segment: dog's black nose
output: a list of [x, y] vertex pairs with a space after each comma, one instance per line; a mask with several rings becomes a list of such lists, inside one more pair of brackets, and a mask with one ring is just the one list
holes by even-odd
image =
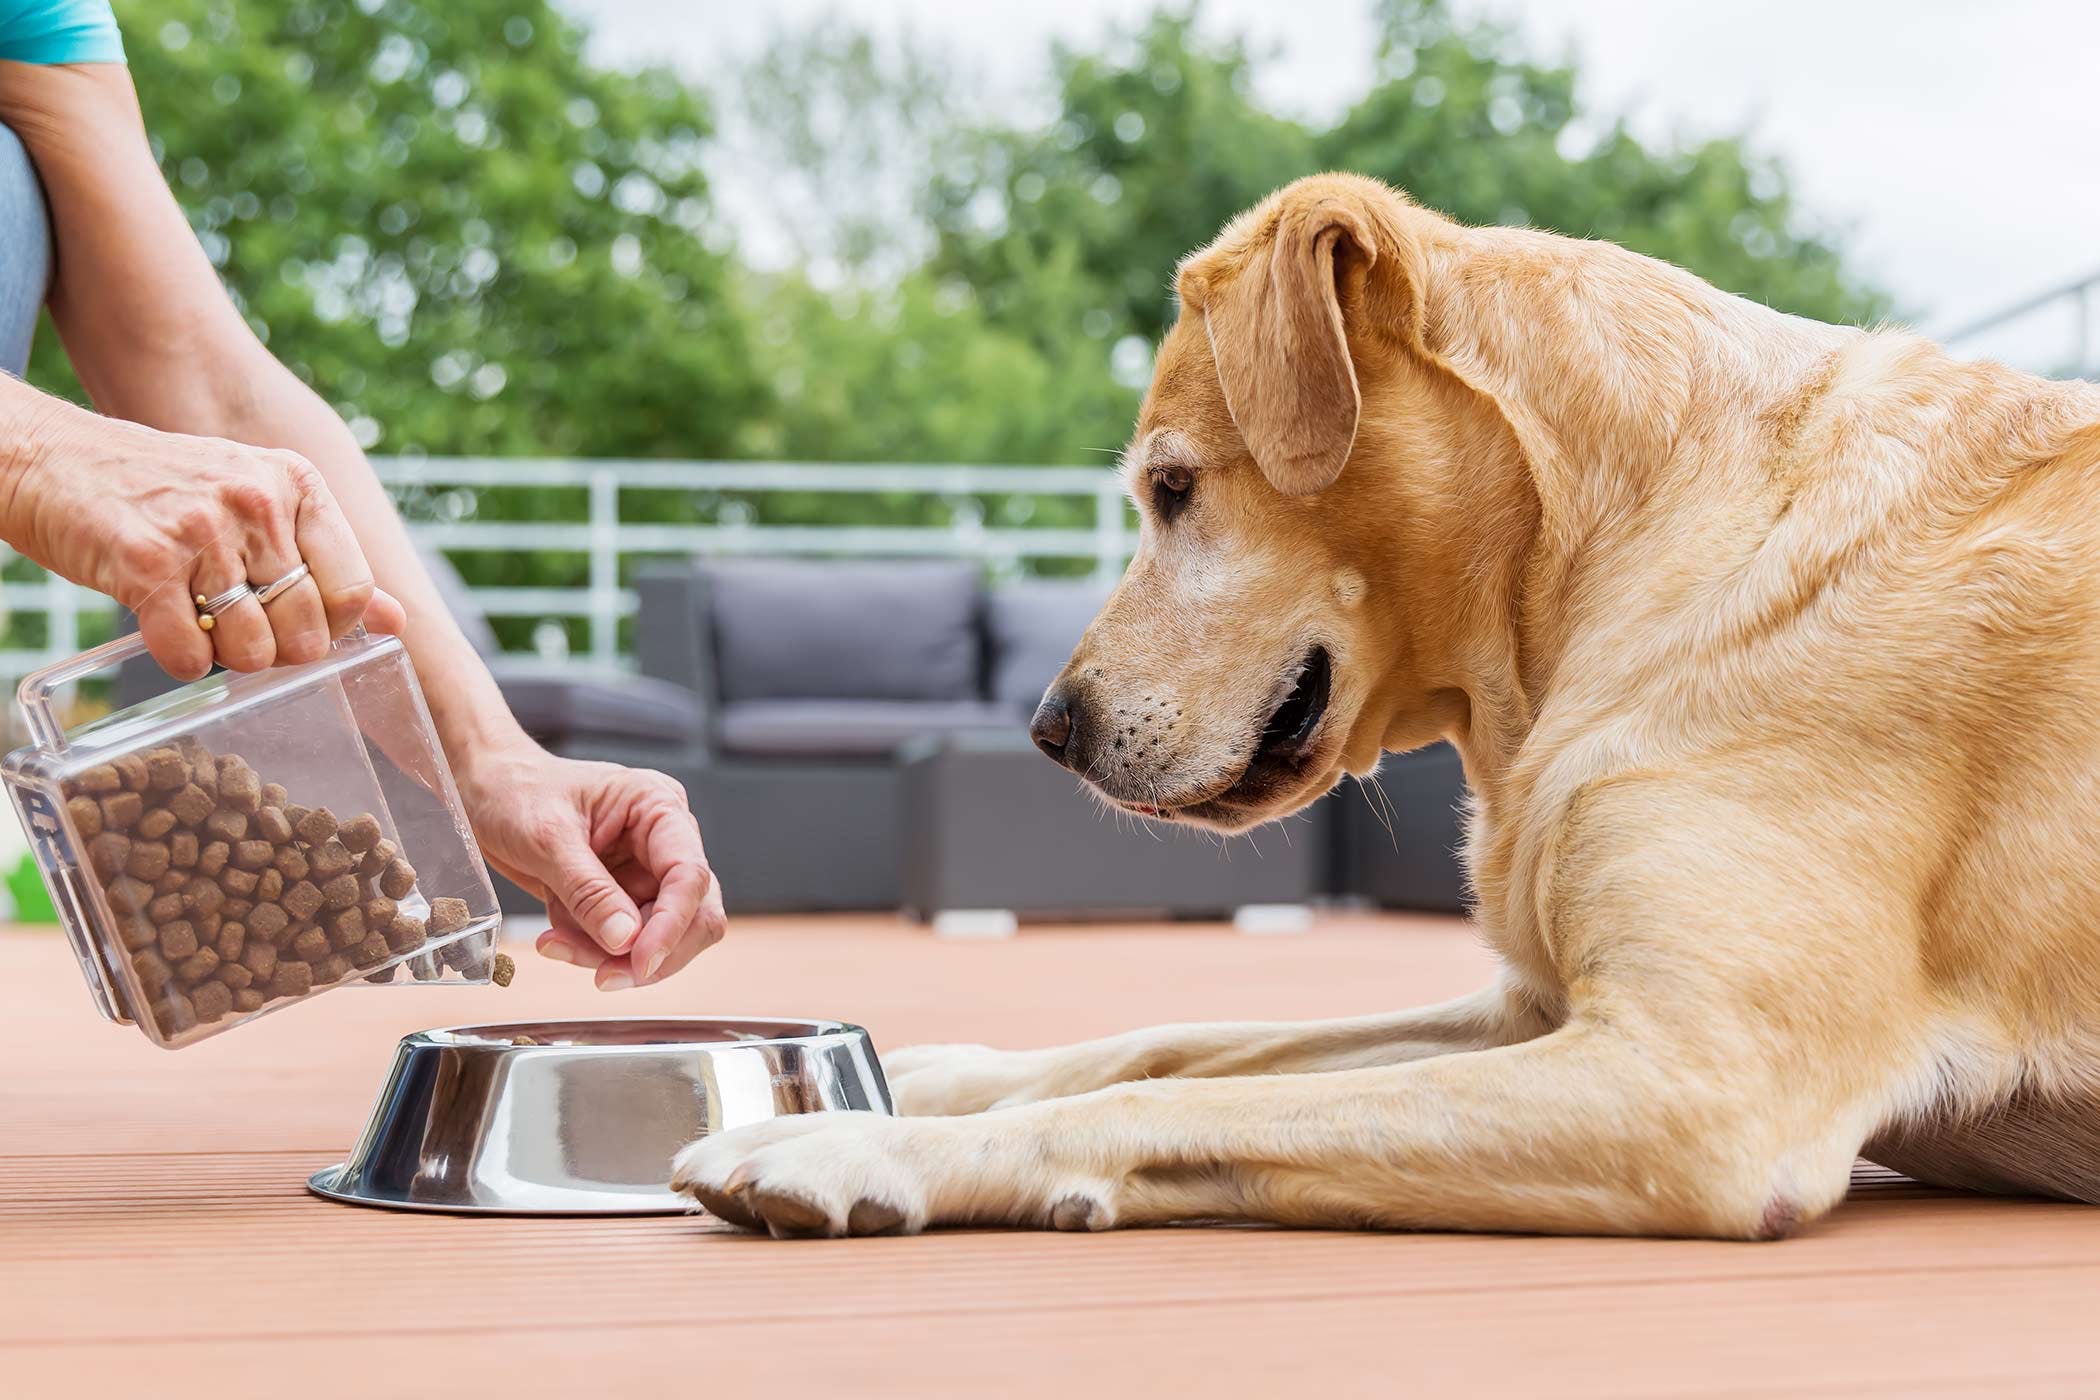
[[1059, 764], [1069, 766], [1068, 755], [1074, 728], [1070, 707], [1062, 695], [1053, 691], [1045, 695], [1034, 715], [1030, 728], [1031, 738], [1044, 753]]

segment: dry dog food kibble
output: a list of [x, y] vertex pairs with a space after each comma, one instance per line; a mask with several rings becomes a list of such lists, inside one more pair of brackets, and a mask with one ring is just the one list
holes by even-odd
[[[66, 816], [109, 903], [148, 1018], [168, 1037], [358, 977], [391, 981], [395, 968], [379, 966], [461, 932], [473, 919], [466, 900], [440, 896], [423, 913], [416, 872], [373, 812], [339, 818], [327, 807], [294, 805], [285, 786], [267, 781], [238, 753], [214, 754], [186, 740], [113, 760], [81, 772], [64, 791]], [[447, 946], [411, 967], [425, 981], [452, 965], [472, 975], [489, 969], [483, 951]], [[501, 957], [495, 967], [507, 983], [512, 964]]]
[[189, 782], [189, 766], [174, 748], [159, 748], [146, 755], [147, 785], [150, 790], [158, 792], [170, 792], [179, 790]]
[[[95, 873], [106, 881], [121, 873], [129, 854], [130, 839], [118, 833], [103, 832], [90, 840], [88, 844], [89, 863]], [[100, 820], [98, 807], [96, 821]]]
[[360, 853], [370, 850], [382, 837], [377, 819], [369, 813], [360, 814], [341, 824], [337, 837], [348, 851]]
[[361, 856], [358, 873], [366, 878], [377, 879], [399, 853], [398, 847], [392, 841], [381, 839]]
[[321, 889], [309, 880], [303, 878], [286, 890], [282, 901], [284, 909], [295, 919], [302, 920], [311, 919], [324, 903]]
[[183, 825], [194, 827], [213, 815], [216, 805], [214, 797], [203, 788], [193, 782], [185, 787], [168, 801], [169, 809]]
[[94, 798], [84, 795], [69, 799], [67, 809], [77, 832], [83, 839], [91, 841], [103, 833], [99, 803]]
[[[414, 887], [417, 879], [416, 873], [406, 860], [396, 857], [386, 866], [377, 879], [379, 890], [386, 897], [397, 900], [405, 898]], [[436, 919], [436, 904], [433, 904], [433, 924]], [[433, 927], [433, 932], [448, 932], [451, 930], [440, 930]], [[453, 900], [452, 902], [464, 906], [461, 901]]]
[[126, 830], [133, 826], [143, 814], [143, 801], [139, 794], [132, 792], [121, 792], [101, 799], [100, 805], [103, 824], [107, 829]]
[[426, 938], [426, 926], [423, 920], [409, 914], [401, 913], [392, 918], [386, 928], [386, 936], [390, 947], [397, 953], [410, 952], [422, 945]]
[[348, 909], [357, 904], [362, 896], [356, 876], [344, 873], [329, 880], [321, 886], [324, 907], [330, 910], [341, 910]]
[[305, 810], [295, 825], [298, 837], [309, 846], [317, 846], [331, 839], [336, 834], [337, 824], [334, 815], [327, 807]]

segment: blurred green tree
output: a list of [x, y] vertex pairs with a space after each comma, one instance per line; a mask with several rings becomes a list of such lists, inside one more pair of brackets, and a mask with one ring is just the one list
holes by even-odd
[[[1374, 174], [1464, 222], [1520, 224], [1621, 242], [1784, 310], [1835, 321], [1868, 321], [1886, 312], [1885, 299], [1846, 276], [1833, 241], [1806, 229], [1780, 170], [1729, 138], [1682, 150], [1650, 150], [1620, 123], [1593, 130], [1576, 103], [1574, 70], [1531, 62], [1508, 32], [1456, 18], [1441, 0], [1380, 0], [1376, 83], [1330, 127], [1317, 128], [1268, 112], [1254, 94], [1255, 61], [1242, 41], [1206, 39], [1192, 10], [1165, 10], [1102, 51], [1060, 50], [1055, 59], [1060, 112], [1047, 128], [987, 130], [931, 186], [928, 212], [941, 236], [933, 267], [979, 288], [989, 322], [1053, 341], [1088, 323], [1106, 337], [1156, 339], [1174, 314], [1168, 277], [1179, 256], [1209, 240], [1228, 218], [1295, 176], [1331, 168]], [[1035, 269], [1068, 265], [1088, 296], [1058, 308], [1033, 296]]]
[[[837, 14], [781, 37], [715, 83], [714, 102], [667, 70], [617, 71], [588, 60], [583, 30], [544, 0], [116, 0], [160, 165], [232, 293], [259, 332], [379, 452], [483, 455], [729, 457], [891, 461], [1100, 462], [1127, 434], [1156, 339], [1172, 315], [1171, 268], [1238, 211], [1299, 174], [1336, 167], [1375, 174], [1465, 221], [1518, 223], [1617, 240], [1783, 309], [1838, 321], [1868, 321], [1887, 309], [1795, 207], [1782, 171], [1733, 139], [1660, 150], [1581, 112], [1571, 67], [1535, 62], [1508, 31], [1455, 17], [1441, 0], [1374, 0], [1380, 38], [1373, 86], [1324, 127], [1273, 111], [1258, 98], [1259, 57], [1174, 7], [1095, 47], [1054, 50], [1044, 93], [982, 92], [962, 63], [910, 38], [881, 40]], [[1002, 524], [1082, 524], [1085, 504], [1021, 498], [962, 502], [804, 494], [635, 492], [629, 510], [660, 519], [941, 524], [972, 512]], [[574, 517], [579, 492], [453, 492], [410, 507], [526, 518]], [[579, 554], [478, 555], [461, 560], [478, 583], [581, 583]], [[31, 369], [37, 383], [77, 393], [52, 338], [42, 339]], [[744, 194], [734, 248], [710, 176]], [[505, 621], [507, 641], [528, 636], [528, 619]]]
[[[117, 0], [131, 67], [161, 167], [238, 304], [275, 351], [337, 407], [365, 444], [379, 451], [513, 455], [716, 455], [740, 451], [743, 427], [769, 404], [733, 297], [726, 236], [715, 228], [700, 159], [710, 123], [703, 99], [667, 71], [612, 72], [585, 61], [582, 32], [543, 0]], [[74, 386], [48, 336], [32, 368], [36, 381], [63, 391]]]
[[[874, 38], [837, 15], [778, 38], [720, 86], [743, 139], [714, 141], [707, 102], [668, 71], [614, 72], [586, 60], [582, 29], [539, 0], [117, 0], [161, 165], [233, 293], [259, 330], [379, 451], [535, 455], [730, 455], [861, 460], [1088, 461], [1123, 437], [1171, 306], [1173, 262], [1280, 183], [1318, 168], [1360, 169], [1468, 222], [1515, 222], [1617, 240], [1787, 310], [1839, 321], [1873, 319], [1886, 303], [1846, 274], [1834, 241], [1807, 228], [1780, 171], [1731, 139], [1660, 151], [1579, 111], [1572, 68], [1533, 62], [1509, 32], [1454, 17], [1442, 0], [1379, 0], [1376, 82], [1329, 127], [1273, 113], [1254, 95], [1258, 61], [1241, 41], [1207, 37], [1190, 9], [1166, 9], [1097, 49], [1057, 49], [1049, 120], [1005, 123], [939, 51]], [[702, 157], [759, 196], [741, 261], [715, 214]], [[37, 381], [65, 389], [71, 380], [48, 338], [33, 366]]]

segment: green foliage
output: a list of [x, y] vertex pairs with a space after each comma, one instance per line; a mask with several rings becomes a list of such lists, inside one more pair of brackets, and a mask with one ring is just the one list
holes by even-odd
[[1832, 244], [1802, 230], [1781, 174], [1727, 139], [1683, 151], [1650, 151], [1620, 124], [1585, 142], [1570, 68], [1531, 63], [1504, 32], [1458, 21], [1437, 0], [1383, 0], [1377, 83], [1330, 128], [1318, 129], [1269, 113], [1252, 94], [1253, 61], [1242, 42], [1203, 39], [1190, 12], [1163, 11], [1108, 53], [1062, 52], [1056, 57], [1061, 113], [1047, 130], [987, 132], [970, 164], [935, 186], [930, 212], [942, 234], [937, 266], [982, 288], [992, 320], [1036, 323], [1026, 288], [1031, 269], [1070, 259], [1093, 294], [1065, 314], [1107, 313], [1116, 332], [1156, 338], [1174, 314], [1167, 280], [1177, 257], [1209, 240], [1229, 217], [1295, 176], [1345, 168], [1386, 179], [1423, 203], [1467, 222], [1527, 224], [1585, 237], [1610, 238], [1789, 311], [1842, 322], [1872, 319], [1886, 304], [1844, 277]]
[[[585, 60], [583, 31], [539, 0], [118, 0], [133, 69], [163, 169], [237, 301], [274, 348], [379, 451], [564, 456], [742, 456], [904, 461], [1085, 462], [1122, 439], [1171, 303], [1173, 263], [1236, 212], [1300, 173], [1360, 169], [1468, 222], [1515, 222], [1617, 240], [1788, 310], [1839, 321], [1874, 318], [1886, 305], [1846, 277], [1833, 244], [1803, 229], [1781, 174], [1729, 140], [1658, 152], [1615, 125], [1587, 138], [1571, 68], [1532, 62], [1507, 32], [1454, 19], [1439, 0], [1379, 0], [1378, 80], [1333, 125], [1319, 129], [1267, 109], [1254, 94], [1257, 61], [1240, 41], [1206, 39], [1189, 11], [1165, 10], [1102, 49], [1054, 53], [1055, 117], [1021, 128], [974, 117], [953, 65], [909, 44], [887, 46], [836, 19], [777, 40], [722, 86], [747, 138], [726, 148], [712, 138], [708, 103], [666, 70], [608, 71]], [[726, 254], [702, 158], [741, 166], [768, 215], [742, 262]], [[560, 501], [483, 497], [473, 508], [530, 518], [564, 511]], [[39, 346], [33, 377], [61, 390], [72, 384], [49, 337]], [[557, 566], [520, 562], [521, 580]]]
[[[117, 0], [133, 70], [162, 169], [239, 305], [271, 346], [379, 452], [570, 457], [653, 456], [1008, 463], [1098, 462], [1127, 435], [1155, 341], [1172, 316], [1172, 267], [1238, 211], [1298, 175], [1336, 167], [1377, 175], [1467, 222], [1513, 222], [1620, 241], [1786, 310], [1843, 322], [1874, 319], [1886, 303], [1847, 275], [1834, 242], [1808, 228], [1779, 171], [1731, 139], [1660, 150], [1580, 112], [1571, 68], [1534, 62], [1504, 30], [1455, 19], [1439, 0], [1379, 0], [1376, 82], [1327, 127], [1273, 112], [1255, 95], [1259, 61], [1242, 42], [1206, 37], [1189, 10], [1165, 10], [1101, 48], [1055, 51], [1049, 118], [1015, 123], [1011, 92], [986, 105], [955, 62], [908, 42], [880, 42], [838, 18], [778, 39], [712, 95], [734, 140], [715, 132], [709, 100], [667, 70], [612, 71], [585, 59], [583, 30], [542, 0]], [[634, 493], [625, 507], [636, 518], [719, 522], [1085, 524], [1085, 503], [1012, 497], [966, 503], [797, 493]], [[409, 508], [449, 518], [575, 519], [577, 493], [508, 490], [412, 499]], [[540, 552], [463, 558], [475, 582], [561, 585], [580, 581], [580, 555]], [[756, 197], [743, 248], [731, 252], [703, 163]], [[31, 377], [60, 392], [78, 390], [49, 336], [39, 342]], [[523, 641], [532, 621], [505, 619], [506, 639]]]
[[1834, 244], [1807, 230], [1779, 169], [1757, 159], [1736, 139], [1715, 139], [1682, 151], [1648, 149], [1619, 122], [1589, 140], [1574, 96], [1575, 72], [1526, 60], [1511, 37], [1490, 26], [1461, 27], [1436, 0], [1383, 0], [1379, 71], [1388, 75], [1315, 144], [1320, 164], [1378, 175], [1409, 191], [1419, 201], [1469, 223], [1526, 224], [1579, 237], [1607, 239], [1685, 267], [1719, 286], [1793, 313], [1835, 322], [1867, 322], [1886, 314], [1886, 299], [1843, 276]]
[[[626, 74], [596, 69], [582, 58], [583, 33], [542, 0], [243, 0], [118, 0], [131, 65], [163, 170], [238, 303], [266, 340], [379, 450], [522, 455], [704, 455], [737, 451], [739, 424], [768, 405], [732, 305], [729, 260], [706, 239], [710, 209], [699, 163], [709, 124], [703, 100], [666, 71]], [[37, 377], [64, 387], [46, 344]]]

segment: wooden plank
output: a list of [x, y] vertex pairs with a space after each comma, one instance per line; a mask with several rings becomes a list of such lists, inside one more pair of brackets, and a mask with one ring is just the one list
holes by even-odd
[[487, 1396], [778, 1391], [783, 1381], [859, 1394], [1382, 1394], [1730, 1395], [2100, 1393], [2100, 1211], [1949, 1195], [1865, 1167], [1846, 1206], [1793, 1241], [1775, 1245], [1188, 1228], [1092, 1236], [952, 1231], [920, 1239], [779, 1243], [732, 1234], [700, 1218], [541, 1220], [436, 1217], [357, 1210], [312, 1199], [301, 1184], [354, 1136], [396, 1035], [424, 1025], [571, 1014], [830, 1014], [863, 1021], [885, 1046], [930, 1038], [1033, 1045], [1170, 1018], [1341, 1015], [1441, 997], [1478, 984], [1487, 962], [1463, 930], [1438, 920], [1325, 918], [1310, 935], [1268, 941], [1188, 925], [1032, 930], [1002, 945], [949, 945], [891, 919], [747, 920], [700, 965], [664, 988], [600, 998], [577, 972], [527, 959], [514, 988], [333, 995], [176, 1055], [97, 1021], [59, 939], [0, 933], [0, 1390], [9, 1395], [408, 1395]]

